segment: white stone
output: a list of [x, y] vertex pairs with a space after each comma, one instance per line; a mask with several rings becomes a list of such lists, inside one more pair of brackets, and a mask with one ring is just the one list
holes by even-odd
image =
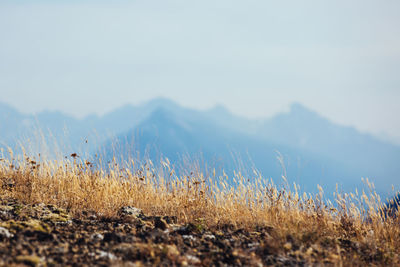
[[13, 236], [13, 234], [9, 232], [9, 230], [3, 227], [0, 227], [0, 236], [7, 238], [12, 238]]

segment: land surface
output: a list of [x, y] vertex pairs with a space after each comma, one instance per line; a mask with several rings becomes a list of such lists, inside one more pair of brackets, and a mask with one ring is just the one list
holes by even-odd
[[216, 177], [206, 180], [202, 173], [194, 173], [189, 176], [177, 176], [167, 163], [162, 170], [156, 170], [150, 165], [143, 165], [135, 171], [117, 166], [107, 171], [93, 169], [88, 162], [78, 160], [55, 162], [13, 158], [0, 160], [0, 266], [400, 266], [400, 218], [396, 212], [386, 212], [387, 216], [382, 216], [382, 206], [375, 193], [336, 194], [335, 205], [324, 200], [322, 188], [318, 195], [304, 194], [276, 187], [273, 183], [264, 183], [262, 179], [252, 181], [242, 176], [234, 177], [238, 183], [232, 188], [226, 181], [228, 177]]
[[94, 212], [84, 212], [76, 219], [66, 211], [53, 205], [37, 204], [23, 204], [15, 199], [7, 198], [0, 201], [0, 266], [7, 266], [321, 266], [358, 265], [363, 262], [369, 265], [392, 265], [385, 261], [384, 252], [380, 249], [363, 245], [348, 238], [325, 238], [321, 240], [315, 235], [304, 233], [301, 238], [289, 235], [285, 237], [286, 241], [283, 245], [280, 231], [271, 226], [260, 226], [253, 229], [240, 228], [227, 224], [208, 228], [200, 218], [190, 223], [180, 224], [175, 216], [147, 216], [139, 209], [132, 207], [124, 207], [120, 209], [117, 216], [110, 218]]

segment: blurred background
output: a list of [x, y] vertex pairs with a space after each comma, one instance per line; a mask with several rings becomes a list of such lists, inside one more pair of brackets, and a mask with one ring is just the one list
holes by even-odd
[[264, 177], [279, 180], [283, 174], [291, 184], [296, 181], [305, 191], [315, 191], [318, 183], [329, 192], [334, 191], [338, 182], [340, 190], [351, 191], [362, 185], [361, 178], [368, 178], [376, 184], [378, 192], [385, 196], [393, 195], [392, 186], [398, 191], [400, 184], [400, 74], [400, 2], [396, 0], [280, 1], [248, 0], [191, 1], [177, 0], [149, 1], [48, 1], [14, 1], [2, 0], [0, 6], [0, 143], [3, 148], [10, 147], [17, 151], [21, 145], [36, 153], [67, 155], [76, 152], [88, 158], [100, 154], [107, 158], [150, 158], [155, 161], [167, 156], [176, 165], [181, 167], [194, 162], [206, 171], [214, 169], [231, 173], [238, 169], [250, 178], [256, 168]]

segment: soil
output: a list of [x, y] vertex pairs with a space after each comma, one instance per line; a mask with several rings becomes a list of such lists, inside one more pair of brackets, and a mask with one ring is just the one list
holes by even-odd
[[[25, 205], [14, 199], [1, 199], [0, 204], [0, 266], [303, 266], [334, 265], [336, 258], [326, 251], [320, 251], [297, 244], [290, 235], [283, 245], [272, 226], [261, 226], [251, 230], [242, 229], [229, 225], [208, 228], [201, 219], [187, 224], [179, 224], [174, 216], [147, 216], [140, 210], [133, 207], [123, 207], [115, 218], [107, 218], [93, 212], [86, 212], [74, 219], [64, 210], [51, 205], [40, 204], [32, 205]], [[332, 247], [337, 248], [335, 243]]]

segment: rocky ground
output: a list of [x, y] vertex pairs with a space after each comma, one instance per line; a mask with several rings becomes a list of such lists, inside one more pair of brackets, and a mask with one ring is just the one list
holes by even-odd
[[175, 217], [146, 216], [140, 210], [133, 207], [124, 207], [119, 212], [119, 216], [115, 218], [106, 218], [94, 213], [87, 212], [78, 218], [72, 218], [66, 211], [51, 205], [40, 204], [32, 205], [24, 205], [13, 199], [2, 199], [0, 203], [0, 266], [286, 266], [335, 265], [338, 259], [331, 249], [336, 250], [338, 244], [352, 248], [353, 244], [345, 240], [326, 240], [326, 249], [322, 250], [299, 242], [287, 235], [285, 244], [279, 243], [274, 228], [266, 226], [259, 227], [251, 231], [227, 225], [211, 228], [207, 228], [201, 219], [189, 224], [178, 224]]

